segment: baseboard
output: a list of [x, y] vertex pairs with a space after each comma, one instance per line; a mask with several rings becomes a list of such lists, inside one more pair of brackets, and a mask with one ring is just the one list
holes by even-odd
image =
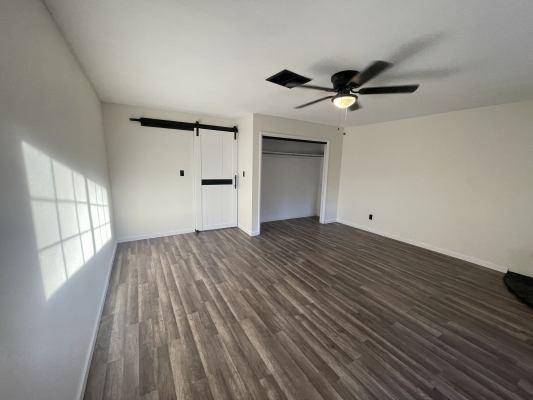
[[310, 215], [293, 216], [287, 217], [279, 217], [269, 218], [259, 221], [262, 223], [280, 221], [292, 219], [306, 218], [313, 217], [318, 217], [316, 214], [312, 214]]
[[236, 226], [232, 224], [223, 223], [225, 224], [216, 224], [208, 226], [203, 226], [201, 232], [207, 232], [213, 230], [225, 229], [229, 228], [233, 228]]
[[337, 222], [346, 225], [372, 233], [406, 243], [429, 250], [459, 259], [487, 268], [501, 272], [506, 272], [507, 268], [498, 265], [494, 263], [471, 256], [456, 252], [451, 250], [445, 249], [426, 243], [411, 239], [407, 239], [393, 234], [377, 230], [368, 226], [359, 224], [343, 219], [338, 219]]
[[256, 236], [260, 234], [259, 230], [250, 230], [240, 225], [238, 225], [239, 230], [240, 229], [248, 235], [251, 236]]
[[115, 243], [107, 274], [105, 285], [102, 297], [100, 301], [97, 321], [93, 330], [93, 332], [90, 349], [88, 353], [85, 365], [85, 370], [83, 374], [83, 379], [80, 386], [78, 398], [81, 400], [83, 400], [87, 383], [91, 363], [96, 343], [99, 328], [102, 314], [104, 309], [108, 288], [114, 263], [117, 250], [117, 243]]
[[188, 228], [184, 229], [176, 230], [164, 232], [152, 233], [136, 235], [128, 236], [117, 239], [118, 243], [128, 242], [133, 241], [140, 240], [157, 238], [161, 237], [170, 236], [195, 232], [195, 228]]

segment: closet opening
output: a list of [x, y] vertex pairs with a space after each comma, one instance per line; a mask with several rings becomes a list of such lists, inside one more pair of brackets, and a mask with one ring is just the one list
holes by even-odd
[[264, 222], [309, 217], [317, 217], [321, 223], [325, 223], [325, 202], [327, 182], [327, 165], [329, 142], [326, 140], [278, 134], [262, 133], [261, 138], [259, 225]]

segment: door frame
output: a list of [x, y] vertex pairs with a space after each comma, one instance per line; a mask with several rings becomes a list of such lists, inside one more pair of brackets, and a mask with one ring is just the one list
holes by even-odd
[[[194, 225], [195, 231], [199, 232], [203, 231], [202, 202], [202, 186], [201, 182], [202, 178], [201, 140], [200, 132], [202, 128], [196, 128], [193, 132], [193, 199], [194, 205], [193, 209], [194, 215]], [[233, 145], [233, 181], [234, 188], [232, 192], [233, 196], [233, 210], [235, 222], [235, 228], [238, 224], [238, 192], [240, 188], [238, 172], [238, 136], [234, 136]], [[231, 133], [225, 131], [217, 132], [218, 134]], [[203, 129], [207, 131], [212, 129]]]
[[257, 235], [260, 235], [261, 225], [261, 203], [262, 181], [262, 171], [263, 157], [262, 150], [263, 136], [268, 136], [291, 139], [306, 141], [317, 141], [324, 142], [325, 145], [322, 169], [320, 205], [320, 210], [319, 221], [322, 225], [326, 223], [326, 204], [327, 194], [328, 174], [330, 145], [330, 140], [323, 137], [313, 137], [268, 131], [259, 131], [259, 157], [258, 180], [258, 208], [256, 214], [258, 224]]

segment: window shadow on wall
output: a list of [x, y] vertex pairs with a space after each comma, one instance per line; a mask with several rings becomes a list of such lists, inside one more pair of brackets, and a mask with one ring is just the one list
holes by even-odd
[[28, 144], [22, 141], [22, 148], [31, 203], [32, 214], [44, 294], [47, 300], [93, 257], [112, 238], [107, 190], [101, 186]]

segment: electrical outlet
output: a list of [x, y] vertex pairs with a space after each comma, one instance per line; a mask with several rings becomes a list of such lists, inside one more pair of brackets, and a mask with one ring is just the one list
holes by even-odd
[[372, 220], [373, 218], [373, 214], [369, 214], [369, 220]]

